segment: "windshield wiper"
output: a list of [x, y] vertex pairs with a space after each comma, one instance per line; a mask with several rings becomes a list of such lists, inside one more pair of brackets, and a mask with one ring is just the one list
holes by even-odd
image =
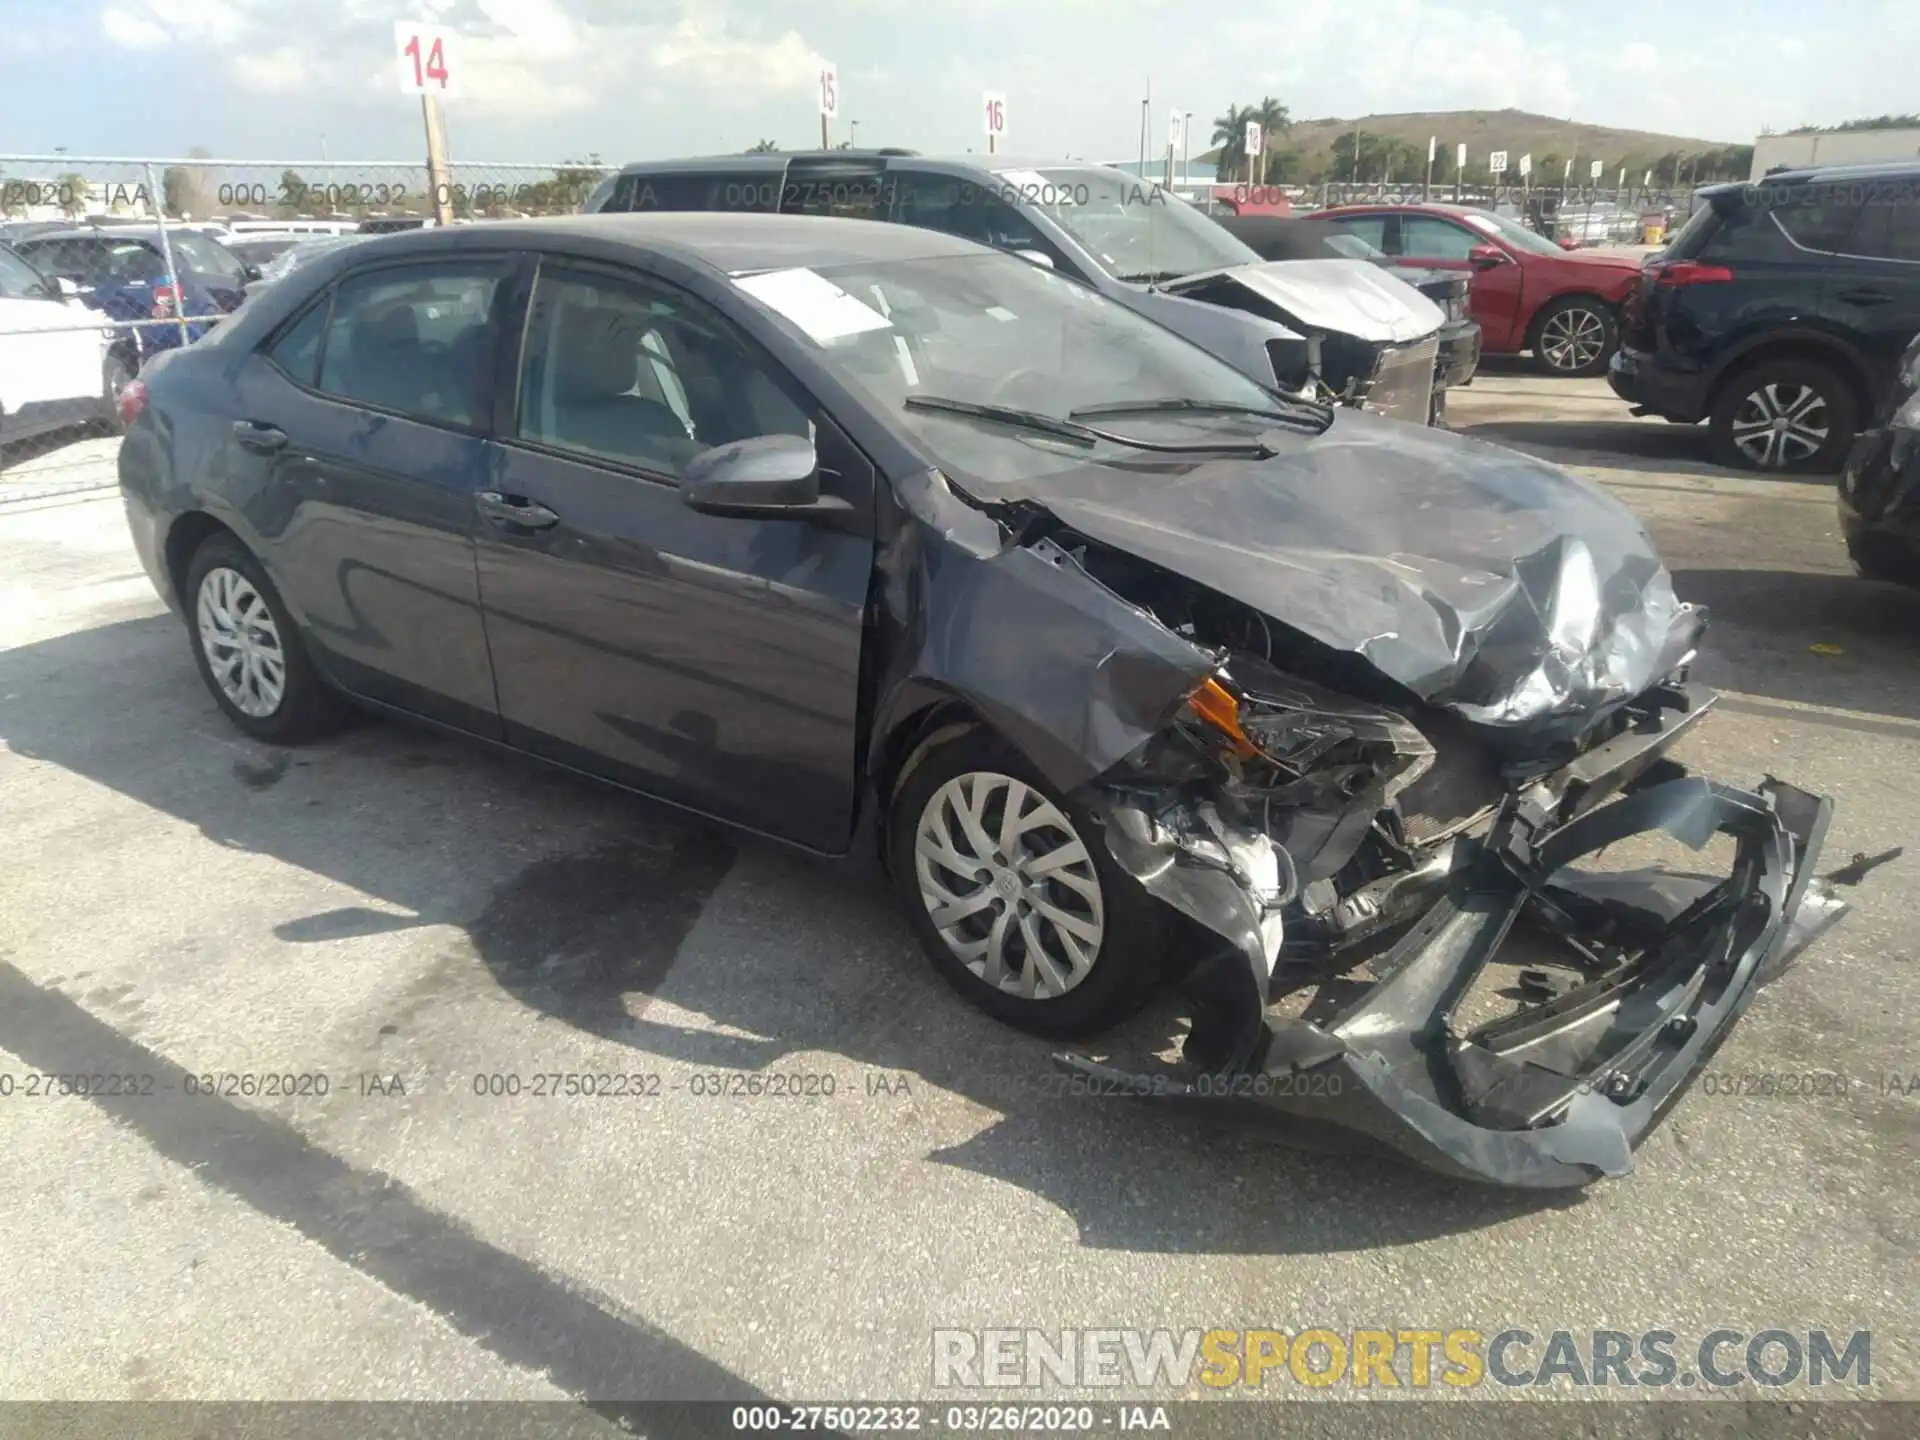
[[1181, 278], [1186, 271], [1150, 271], [1117, 275], [1113, 278], [1125, 283], [1152, 285]]
[[1278, 401], [1270, 407], [1178, 397], [1163, 398], [1108, 402], [1079, 408], [1069, 412], [1068, 418], [1074, 420], [1109, 415], [1161, 413], [1213, 413], [1252, 416], [1275, 419], [1294, 424], [1304, 423], [1314, 426], [1316, 434], [1322, 432], [1332, 424], [1333, 408], [1318, 403]]
[[1154, 453], [1185, 454], [1224, 454], [1266, 458], [1278, 453], [1261, 439], [1194, 443], [1164, 443], [1125, 435], [1028, 410], [965, 401], [934, 395], [909, 395], [903, 403], [906, 408], [964, 416], [1056, 436], [1087, 446], [1103, 441]]

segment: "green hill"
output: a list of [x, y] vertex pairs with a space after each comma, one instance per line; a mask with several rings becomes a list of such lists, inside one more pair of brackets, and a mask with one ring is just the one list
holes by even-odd
[[[1354, 128], [1361, 132], [1359, 180], [1408, 179], [1424, 175], [1428, 136], [1439, 137], [1436, 178], [1451, 178], [1454, 147], [1463, 141], [1468, 147], [1468, 177], [1484, 175], [1489, 153], [1500, 148], [1509, 153], [1509, 178], [1516, 181], [1519, 157], [1530, 152], [1536, 181], [1558, 183], [1568, 159], [1574, 159], [1579, 182], [1585, 182], [1588, 163], [1596, 158], [1606, 162], [1608, 183], [1623, 165], [1635, 181], [1648, 169], [1656, 169], [1656, 181], [1671, 179], [1676, 163], [1687, 179], [1746, 178], [1752, 146], [1690, 137], [1596, 125], [1513, 109], [1405, 113], [1295, 120], [1288, 131], [1270, 141], [1274, 166], [1281, 171], [1266, 178], [1308, 181], [1351, 178]], [[1194, 158], [1216, 164], [1221, 151], [1215, 150]], [[1227, 158], [1239, 164], [1236, 145]]]

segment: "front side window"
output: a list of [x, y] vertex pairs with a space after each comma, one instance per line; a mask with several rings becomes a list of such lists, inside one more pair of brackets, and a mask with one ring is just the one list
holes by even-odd
[[[1195, 426], [1214, 436], [1233, 419], [1203, 411], [1208, 404], [1272, 412], [1276, 397], [1185, 340], [1079, 283], [1007, 256], [982, 254], [891, 262], [866, 262], [743, 276], [733, 282], [784, 322], [797, 342], [814, 348], [842, 379], [865, 391], [875, 405], [918, 435], [946, 468], [986, 485], [1057, 473], [1108, 453], [1006, 425], [908, 406], [909, 397], [928, 397], [1021, 410], [1173, 441], [1192, 441]], [[1195, 402], [1202, 411], [1170, 411], [1156, 404], [1094, 418], [1085, 409], [1167, 401]]]
[[177, 231], [168, 238], [176, 257], [188, 271], [206, 277], [241, 283], [243, 276], [242, 267], [232, 254], [216, 241], [191, 231]]
[[1471, 231], [1447, 221], [1428, 216], [1408, 215], [1401, 219], [1401, 252], [1404, 257], [1467, 261], [1476, 244], [1483, 243]]
[[447, 261], [378, 270], [348, 278], [337, 287], [326, 335], [318, 389], [340, 398], [426, 420], [475, 429], [482, 425], [492, 336], [491, 315], [500, 272], [496, 263]]
[[1849, 253], [1864, 258], [1898, 261], [1910, 264], [1920, 263], [1920, 210], [1904, 195], [1896, 202], [1877, 196], [1868, 196], [1861, 212], [1860, 221], [1847, 247]]
[[1358, 237], [1375, 251], [1384, 251], [1387, 217], [1383, 214], [1365, 214], [1351, 216], [1337, 215], [1328, 217], [1328, 223], [1335, 225], [1345, 234]]
[[1007, 250], [1027, 250], [1046, 255], [1057, 268], [1066, 268], [1065, 256], [1002, 196], [1014, 192], [1002, 191], [987, 182], [929, 172], [898, 171], [889, 178], [894, 222], [958, 236], [990, 247]]
[[694, 456], [713, 446], [775, 433], [811, 436], [808, 416], [722, 318], [690, 298], [646, 282], [557, 266], [542, 266], [529, 309], [519, 385], [517, 435], [528, 441], [677, 478]]

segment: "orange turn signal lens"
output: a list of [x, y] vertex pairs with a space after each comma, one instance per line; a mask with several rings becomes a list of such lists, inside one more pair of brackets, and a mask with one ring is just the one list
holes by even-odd
[[1251, 758], [1259, 753], [1258, 748], [1249, 740], [1240, 724], [1238, 700], [1215, 679], [1209, 677], [1188, 698], [1188, 704], [1195, 714], [1222, 734], [1229, 742], [1234, 752], [1244, 758]]

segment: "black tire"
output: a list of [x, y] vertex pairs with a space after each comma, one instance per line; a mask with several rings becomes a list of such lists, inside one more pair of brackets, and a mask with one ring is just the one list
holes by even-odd
[[118, 401], [121, 391], [134, 377], [134, 372], [120, 353], [110, 353], [103, 362], [102, 391], [102, 409], [97, 423], [102, 432], [109, 435], [122, 435], [126, 427], [121, 418]]
[[1880, 534], [1868, 532], [1846, 538], [1846, 545], [1853, 570], [1860, 578], [1898, 585], [1911, 589], [1920, 587], [1920, 556], [1911, 548]]
[[[1140, 1007], [1162, 977], [1168, 912], [1115, 864], [1091, 815], [1055, 791], [1012, 748], [981, 727], [934, 741], [909, 761], [890, 808], [888, 847], [891, 876], [917, 939], [938, 972], [968, 1001], [1001, 1021], [1032, 1033], [1058, 1037], [1089, 1034], [1113, 1025]], [[923, 892], [917, 845], [922, 823], [943, 812], [930, 809], [949, 783], [972, 774], [1003, 777], [1020, 783], [1067, 821], [1085, 853], [1098, 894], [1099, 940], [1080, 980], [1048, 998], [1023, 996], [989, 982], [957, 954], [935, 922]], [[1018, 917], [1021, 900], [1002, 893], [983, 910], [951, 927], [964, 940], [973, 928], [990, 929], [994, 918], [1006, 913], [1007, 950], [1016, 954], [1020, 975], [1033, 968]], [[1089, 909], [1081, 892], [1056, 880], [1037, 882], [1052, 910], [1083, 920]], [[1026, 916], [1045, 948], [1065, 946], [1064, 932], [1037, 911]], [[996, 838], [1007, 792], [1002, 791], [998, 808], [982, 808], [988, 833]], [[960, 891], [955, 872], [932, 866], [937, 881], [951, 892]], [[992, 876], [974, 880], [965, 898], [994, 889]], [[1057, 838], [1055, 827], [1042, 823], [1027, 835]], [[1087, 884], [1087, 869], [1081, 867], [1077, 883]]]
[[[291, 746], [317, 739], [339, 728], [347, 713], [343, 699], [316, 673], [293, 620], [258, 560], [230, 533], [211, 534], [194, 552], [187, 570], [183, 599], [191, 646], [200, 675], [218, 705], [235, 726], [255, 740]], [[220, 570], [235, 572], [247, 582], [270, 616], [278, 644], [283, 675], [278, 702], [267, 714], [250, 714], [231, 699], [217, 678], [199, 622], [199, 602], [208, 577]]]
[[[1854, 438], [1860, 408], [1852, 387], [1833, 365], [1810, 355], [1769, 361], [1729, 377], [1721, 386], [1709, 416], [1709, 438], [1714, 461], [1727, 467], [1785, 474], [1839, 472]], [[1802, 445], [1774, 444], [1766, 455], [1756, 455], [1741, 447], [1734, 427], [1760, 421], [1767, 410], [1795, 412], [1809, 390], [1818, 397], [1802, 418], [1822, 424], [1826, 436], [1810, 452]]]
[[[1528, 344], [1538, 369], [1549, 375], [1569, 378], [1588, 377], [1604, 374], [1619, 343], [1618, 319], [1612, 307], [1598, 297], [1587, 295], [1566, 295], [1549, 303], [1536, 315], [1529, 332]], [[1564, 343], [1556, 338], [1565, 335]]]

